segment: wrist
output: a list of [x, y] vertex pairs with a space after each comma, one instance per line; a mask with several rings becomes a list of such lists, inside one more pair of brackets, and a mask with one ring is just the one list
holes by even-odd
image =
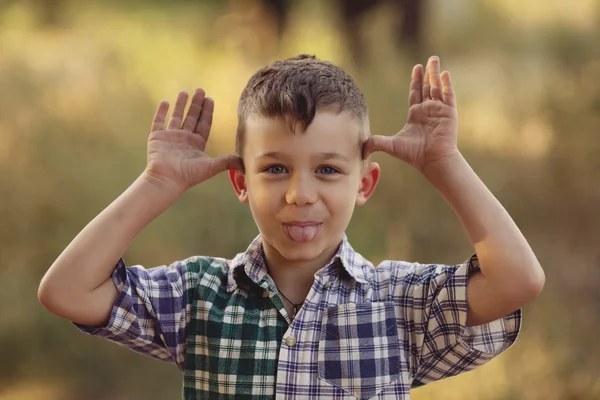
[[466, 160], [458, 149], [438, 159], [427, 164], [420, 169], [420, 172], [424, 175], [426, 179], [431, 180], [444, 175], [468, 164]]
[[145, 197], [159, 203], [174, 203], [186, 190], [186, 188], [169, 181], [160, 178], [145, 170], [136, 180], [136, 185], [142, 193], [144, 193]]
[[147, 169], [145, 169], [138, 179], [143, 186], [149, 191], [154, 191], [157, 196], [161, 197], [180, 197], [188, 188], [184, 187], [184, 186], [158, 176]]

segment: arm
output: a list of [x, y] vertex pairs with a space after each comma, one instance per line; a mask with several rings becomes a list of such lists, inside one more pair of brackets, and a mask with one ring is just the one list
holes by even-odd
[[208, 157], [204, 151], [211, 127], [214, 104], [211, 98], [206, 98], [203, 89], [198, 89], [195, 93], [185, 120], [183, 118], [188, 96], [184, 91], [179, 94], [166, 130], [164, 126], [169, 104], [164, 101], [160, 103], [154, 118], [148, 142], [148, 164], [142, 175], [119, 197], [85, 227], [67, 247], [52, 265], [43, 278], [38, 291], [39, 301], [51, 312], [66, 319], [86, 325], [95, 326], [105, 325], [111, 314], [118, 292], [110, 277], [117, 261], [140, 231], [171, 205], [189, 188], [227, 169], [242, 168], [239, 160], [230, 154], [214, 158]]
[[544, 273], [534, 253], [524, 237], [508, 213], [471, 168], [460, 153], [438, 165], [433, 165], [426, 170], [425, 176], [446, 200], [460, 219], [475, 248], [480, 264], [480, 271], [470, 276], [467, 288], [468, 309], [467, 326], [478, 325], [493, 321], [504, 316], [536, 298], [542, 290], [545, 278]]
[[117, 262], [133, 240], [150, 222], [174, 203], [179, 195], [166, 189], [162, 190], [143, 174], [121, 195], [86, 226], [73, 240], [54, 262], [43, 278], [38, 291], [39, 300], [49, 311], [63, 318], [88, 326], [101, 326], [107, 323], [119, 291], [109, 278]]
[[480, 270], [470, 275], [467, 288], [468, 305], [467, 326], [473, 326], [493, 321], [518, 309], [539, 295], [544, 285], [544, 273], [532, 250], [508, 213], [473, 171], [457, 148], [458, 120], [454, 93], [448, 72], [440, 73], [439, 59], [431, 56], [424, 74], [422, 66], [418, 64], [413, 70], [409, 99], [409, 111], [407, 124], [395, 136], [373, 136], [364, 145], [364, 156], [368, 157], [373, 151], [383, 151], [417, 168], [440, 193], [451, 206], [461, 221], [474, 245], [480, 262]]

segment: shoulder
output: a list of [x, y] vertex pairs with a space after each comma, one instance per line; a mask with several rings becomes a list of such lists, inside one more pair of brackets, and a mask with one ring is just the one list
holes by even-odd
[[412, 282], [422, 280], [435, 273], [436, 270], [445, 267], [437, 264], [425, 264], [417, 262], [404, 261], [400, 260], [385, 260], [374, 266], [374, 271], [373, 280], [380, 282], [384, 282], [391, 281], [396, 282], [400, 281], [405, 282]]
[[373, 280], [373, 284], [380, 286], [385, 286], [393, 288], [400, 286], [407, 288], [413, 288], [420, 287], [432, 289], [443, 286], [459, 278], [462, 282], [462, 276], [466, 277], [471, 269], [469, 259], [467, 262], [455, 265], [450, 265], [438, 263], [425, 263], [396, 260], [384, 260], [374, 267]]
[[197, 284], [213, 286], [216, 284], [226, 284], [231, 268], [231, 260], [226, 258], [203, 256], [192, 256], [176, 262], [167, 268], [179, 269], [187, 284], [186, 287], [195, 287]]
[[179, 266], [187, 273], [193, 274], [194, 273], [207, 273], [215, 275], [227, 274], [231, 265], [231, 260], [219, 257], [199, 256], [192, 256], [172, 264], [175, 267]]
[[372, 284], [383, 283], [415, 283], [427, 280], [434, 276], [452, 271], [456, 267], [442, 264], [436, 264], [387, 259], [376, 264], [372, 262], [351, 247], [347, 242], [341, 258], [349, 272], [356, 278], [367, 281]]

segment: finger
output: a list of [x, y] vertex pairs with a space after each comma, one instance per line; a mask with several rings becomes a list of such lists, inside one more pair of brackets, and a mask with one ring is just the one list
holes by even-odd
[[186, 103], [187, 105], [188, 96], [187, 92], [181, 91], [178, 95], [176, 101], [171, 117], [168, 123], [168, 129], [177, 129], [177, 130], [181, 129], [181, 126], [185, 109]]
[[195, 128], [194, 132], [200, 134], [207, 142], [209, 135], [212, 124], [214, 108], [214, 101], [211, 97], [206, 97], [203, 103], [201, 113], [197, 124]]
[[413, 68], [412, 72], [410, 89], [409, 96], [409, 107], [422, 102], [422, 96], [423, 74], [423, 66], [419, 64]]
[[187, 114], [182, 126], [182, 129], [190, 132], [194, 132], [200, 116], [202, 109], [203, 104], [205, 97], [205, 91], [199, 87], [195, 91]]
[[430, 59], [430, 72], [429, 76], [431, 87], [430, 91], [431, 93], [431, 99], [443, 101], [442, 92], [442, 85], [440, 77], [440, 59], [436, 56], [432, 56]]
[[388, 136], [375, 135], [370, 137], [363, 145], [363, 159], [367, 158], [373, 153], [377, 151], [382, 151], [394, 155], [392, 138]]
[[443, 102], [448, 105], [454, 108], [456, 107], [456, 101], [453, 88], [451, 81], [450, 73], [448, 71], [444, 71], [441, 75], [442, 88], [443, 96]]
[[151, 128], [151, 132], [162, 130], [164, 130], [164, 126], [166, 118], [167, 113], [169, 108], [169, 104], [168, 101], [163, 100], [159, 104], [152, 122]]
[[209, 174], [208, 179], [219, 173], [231, 169], [243, 171], [243, 164], [242, 160], [238, 157], [234, 155], [224, 155], [211, 159], [211, 164], [209, 168]]
[[431, 99], [430, 84], [429, 72], [430, 68], [430, 61], [429, 61], [426, 66], [423, 79], [422, 90], [422, 101], [425, 101]]

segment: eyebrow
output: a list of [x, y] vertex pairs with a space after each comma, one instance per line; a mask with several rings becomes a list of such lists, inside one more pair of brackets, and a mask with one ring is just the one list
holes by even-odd
[[[337, 159], [350, 162], [349, 158], [339, 153], [333, 152], [318, 152], [319, 157], [325, 159], [323, 160]], [[262, 158], [272, 158], [281, 160], [287, 158], [286, 154], [282, 152], [272, 151], [274, 152], [265, 152], [260, 154], [256, 157], [257, 159]]]

